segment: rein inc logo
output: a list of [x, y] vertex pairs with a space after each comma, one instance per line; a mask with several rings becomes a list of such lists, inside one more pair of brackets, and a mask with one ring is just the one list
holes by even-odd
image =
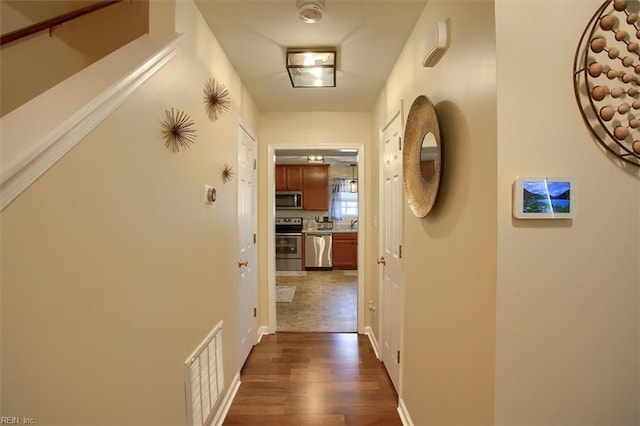
[[37, 424], [34, 418], [26, 417], [12, 416], [14, 417], [6, 416], [0, 416], [0, 425], [33, 425]]

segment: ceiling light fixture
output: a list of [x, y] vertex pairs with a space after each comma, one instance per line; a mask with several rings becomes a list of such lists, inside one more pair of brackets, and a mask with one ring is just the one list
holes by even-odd
[[286, 66], [293, 88], [306, 87], [336, 87], [336, 48], [289, 48], [286, 53]]
[[324, 156], [320, 155], [311, 155], [307, 157], [307, 162], [311, 164], [323, 164], [324, 162]]
[[306, 23], [315, 23], [322, 19], [323, 14], [324, 0], [298, 0], [297, 5], [298, 11], [298, 15], [301, 20]]

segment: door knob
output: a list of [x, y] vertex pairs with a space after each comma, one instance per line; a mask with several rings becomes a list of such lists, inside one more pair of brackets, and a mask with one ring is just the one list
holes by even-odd
[[246, 260], [242, 260], [238, 261], [238, 266], [239, 268], [243, 266], [248, 266], [248, 261]]
[[386, 264], [386, 260], [383, 255], [382, 257], [381, 255], [381, 257], [377, 259], [377, 263], [380, 264], [384, 264], [382, 265]]

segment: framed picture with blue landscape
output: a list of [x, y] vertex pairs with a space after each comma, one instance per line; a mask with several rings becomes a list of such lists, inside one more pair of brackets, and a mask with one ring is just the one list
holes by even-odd
[[576, 202], [576, 183], [574, 178], [570, 177], [517, 177], [514, 183], [513, 204], [513, 216], [520, 219], [571, 219], [575, 218], [577, 209]]

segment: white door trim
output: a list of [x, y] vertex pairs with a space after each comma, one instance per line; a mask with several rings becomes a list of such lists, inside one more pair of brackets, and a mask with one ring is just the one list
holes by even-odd
[[[358, 150], [357, 162], [358, 166], [358, 210], [359, 214], [358, 221], [358, 274], [357, 330], [359, 334], [365, 334], [364, 321], [364, 308], [365, 258], [365, 245], [366, 213], [365, 208], [366, 194], [368, 186], [365, 177], [365, 144], [319, 144], [315, 145], [301, 144], [282, 144], [275, 143], [267, 145], [267, 200], [272, 203], [275, 198], [275, 150], [325, 149], [332, 149], [341, 148]], [[268, 209], [267, 220], [267, 243], [268, 291], [269, 333], [275, 333], [277, 325], [276, 316], [275, 287], [275, 207]]]
[[238, 120], [238, 125], [244, 129], [251, 137], [256, 143], [257, 145], [257, 138], [255, 134], [250, 127], [243, 118], [244, 117], [239, 117]]

